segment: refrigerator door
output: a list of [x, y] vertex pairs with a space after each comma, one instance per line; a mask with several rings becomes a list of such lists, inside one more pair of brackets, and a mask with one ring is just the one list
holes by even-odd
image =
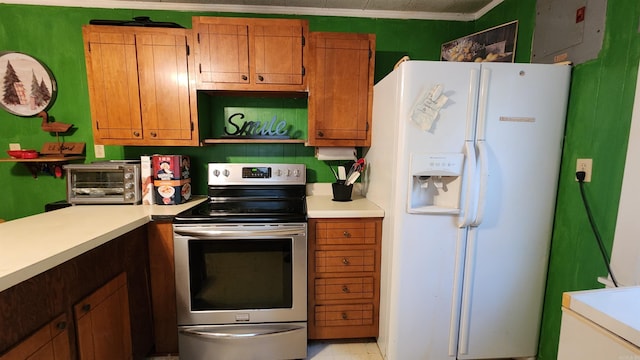
[[[449, 329], [454, 328], [457, 335], [457, 314], [459, 302], [453, 298], [462, 282], [466, 228], [459, 228], [459, 214], [411, 214], [407, 212], [407, 193], [411, 191], [410, 158], [435, 153], [464, 153], [467, 142], [475, 130], [475, 112], [480, 64], [466, 63], [407, 61], [374, 87], [374, 99], [372, 145], [366, 152], [368, 178], [372, 181], [365, 181], [366, 197], [386, 210], [383, 223], [381, 297], [379, 346], [388, 360], [413, 359], [455, 359], [456, 344], [450, 345]], [[423, 95], [438, 87], [448, 100], [441, 108], [431, 127], [425, 129], [412, 117], [413, 111]], [[462, 189], [466, 189], [466, 171], [469, 160], [465, 157]], [[464, 210], [466, 198], [463, 191], [460, 208]]]
[[570, 74], [570, 66], [531, 64], [496, 64], [482, 64], [481, 82], [486, 87], [480, 90], [477, 139], [480, 174], [480, 197], [485, 199], [478, 206], [475, 224], [469, 228], [465, 265], [465, 275], [461, 311], [458, 359], [472, 359], [513, 357], [531, 357], [536, 356], [546, 273], [563, 139]]

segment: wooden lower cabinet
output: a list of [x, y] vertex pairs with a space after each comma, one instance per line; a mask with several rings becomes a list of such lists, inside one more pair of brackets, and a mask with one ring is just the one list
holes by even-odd
[[168, 221], [153, 221], [147, 225], [148, 229], [150, 276], [154, 332], [155, 354], [178, 354], [178, 343], [177, 320], [176, 300], [173, 232], [172, 222]]
[[332, 339], [378, 337], [379, 318], [381, 238], [382, 218], [336, 218], [334, 219], [309, 219], [308, 297], [308, 313], [309, 339]]
[[127, 360], [132, 358], [132, 351], [128, 293], [125, 273], [122, 273], [113, 279], [74, 306], [74, 313], [76, 324], [79, 359], [83, 360], [88, 359], [102, 360], [119, 359]]
[[0, 360], [67, 360], [71, 359], [67, 318], [66, 314], [62, 314], [38, 330], [32, 335], [21, 342], [11, 350], [4, 355], [0, 356]]
[[[149, 281], [148, 242], [147, 226], [142, 226], [16, 285], [0, 292], [0, 360], [27, 360], [126, 359], [144, 360], [153, 350], [153, 322]], [[28, 349], [39, 350], [32, 353]]]

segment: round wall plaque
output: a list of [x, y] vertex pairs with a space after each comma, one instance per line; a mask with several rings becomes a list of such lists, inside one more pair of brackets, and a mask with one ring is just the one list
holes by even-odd
[[0, 52], [0, 107], [12, 114], [20, 116], [33, 116], [43, 111], [48, 110], [53, 103], [57, 93], [57, 88], [55, 80], [51, 72], [43, 63], [28, 55], [17, 52]]

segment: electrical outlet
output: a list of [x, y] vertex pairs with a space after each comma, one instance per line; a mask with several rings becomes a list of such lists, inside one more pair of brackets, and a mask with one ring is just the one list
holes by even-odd
[[9, 146], [9, 150], [21, 150], [21, 145], [18, 143], [10, 143]]
[[105, 156], [105, 152], [104, 145], [94, 145], [94, 150], [96, 159], [97, 158], [104, 158]]
[[[584, 182], [589, 182], [591, 181], [592, 169], [592, 159], [577, 159], [576, 168], [576, 172], [580, 171], [584, 171], [585, 173], [585, 177]], [[576, 180], [577, 182], [577, 177]]]

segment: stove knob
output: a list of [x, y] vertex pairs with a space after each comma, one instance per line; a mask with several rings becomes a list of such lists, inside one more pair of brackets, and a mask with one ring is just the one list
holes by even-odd
[[281, 169], [277, 169], [276, 171], [276, 175], [279, 177], [282, 176], [282, 171]]
[[289, 169], [287, 169], [287, 174], [286, 175], [287, 177], [291, 176], [291, 170]]
[[220, 176], [220, 171], [217, 169], [216, 168], [213, 172], [213, 175], [216, 177]]
[[294, 176], [296, 177], [300, 177], [300, 171], [298, 170], [294, 170]]
[[223, 170], [223, 174], [225, 177], [229, 177], [230, 173], [228, 169], [224, 169], [226, 170]]

